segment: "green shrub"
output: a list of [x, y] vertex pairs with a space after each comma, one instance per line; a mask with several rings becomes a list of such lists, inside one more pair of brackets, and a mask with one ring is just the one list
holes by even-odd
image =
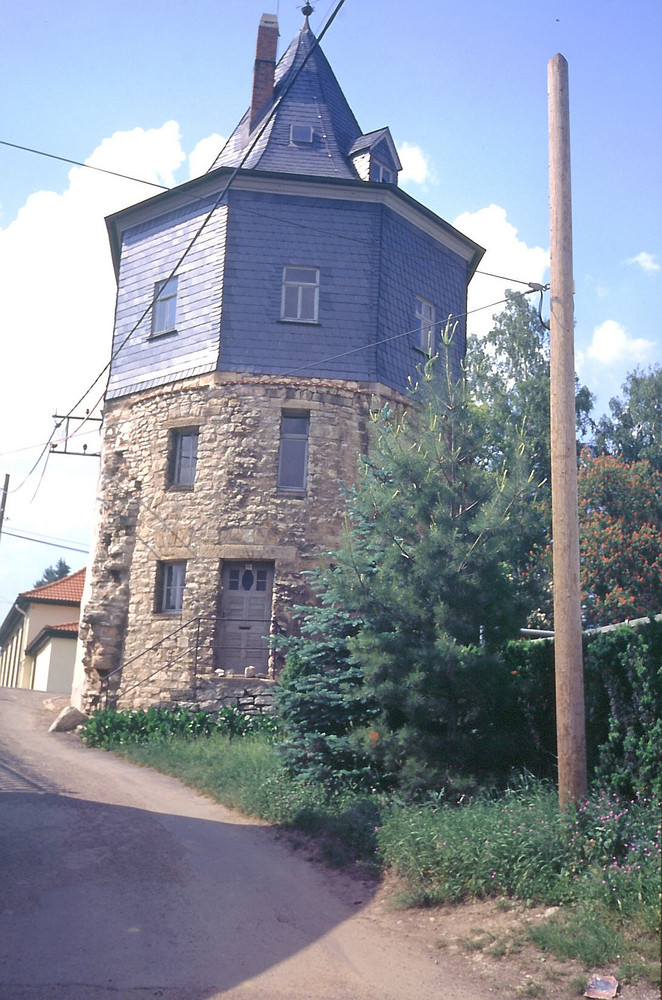
[[295, 609], [302, 614], [301, 635], [281, 640], [279, 647], [289, 650], [276, 695], [276, 709], [283, 728], [283, 739], [279, 747], [281, 758], [290, 774], [306, 781], [320, 783], [331, 794], [343, 788], [368, 788], [378, 780], [365, 748], [361, 744], [361, 737], [375, 712], [375, 706], [365, 693], [362, 670], [349, 662], [348, 637], [356, 632], [358, 621], [337, 606], [329, 592], [322, 590], [319, 575], [315, 585], [320, 593], [320, 605]]
[[[607, 787], [627, 798], [662, 796], [662, 770], [659, 765], [662, 749], [662, 621], [650, 621], [634, 628], [625, 626], [609, 632], [584, 635], [584, 668], [586, 715], [587, 761], [589, 774], [603, 787]], [[511, 674], [516, 680], [520, 708], [527, 721], [530, 741], [535, 748], [536, 759], [529, 767], [540, 776], [555, 777], [556, 749], [554, 673], [554, 644], [549, 640], [542, 642], [512, 642], [507, 647], [504, 655]]]
[[249, 716], [232, 707], [224, 707], [216, 714], [209, 711], [190, 711], [182, 707], [171, 708], [151, 706], [147, 709], [131, 711], [118, 711], [114, 709], [105, 709], [95, 713], [82, 726], [81, 737], [87, 746], [112, 749], [119, 745], [147, 743], [181, 737], [192, 739], [199, 737], [208, 737], [214, 733], [222, 733], [232, 737], [259, 733], [275, 739], [278, 729], [277, 720], [267, 716]]

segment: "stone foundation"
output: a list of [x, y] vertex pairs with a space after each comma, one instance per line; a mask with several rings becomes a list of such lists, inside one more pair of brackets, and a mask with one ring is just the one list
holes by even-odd
[[[253, 712], [263, 707], [254, 695], [236, 693], [243, 684], [248, 693], [270, 683], [266, 679], [222, 677], [223, 655], [216, 638], [223, 561], [268, 561], [274, 570], [270, 634], [289, 634], [294, 626], [294, 606], [311, 602], [311, 590], [305, 574], [341, 541], [345, 488], [355, 480], [358, 455], [367, 453], [370, 410], [404, 403], [403, 397], [384, 387], [347, 382], [215, 374], [106, 402], [99, 492], [102, 502], [97, 529], [97, 545], [90, 568], [90, 586], [80, 622], [83, 710], [100, 705], [100, 678], [110, 674], [108, 682], [120, 708], [134, 708], [165, 701], [248, 705]], [[298, 494], [277, 489], [281, 412], [293, 408], [310, 413], [307, 490]], [[169, 437], [173, 429], [199, 427], [198, 460], [193, 488], [168, 486]], [[157, 567], [165, 561], [186, 561], [186, 584], [181, 612], [164, 614], [157, 612]], [[268, 676], [272, 683], [282, 665], [273, 653], [268, 664]]]

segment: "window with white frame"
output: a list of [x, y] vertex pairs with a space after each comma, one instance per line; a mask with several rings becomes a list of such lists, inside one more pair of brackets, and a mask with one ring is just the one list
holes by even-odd
[[157, 569], [157, 584], [156, 607], [157, 612], [167, 614], [181, 612], [183, 605], [183, 599], [186, 577], [186, 561], [159, 562]]
[[194, 482], [197, 462], [199, 433], [199, 428], [174, 428], [170, 433], [170, 448], [168, 478], [169, 485], [173, 486], [188, 487], [193, 486]]
[[281, 311], [281, 319], [299, 322], [317, 322], [318, 318], [319, 284], [319, 268], [292, 266], [284, 266]]
[[279, 456], [278, 483], [278, 489], [304, 492], [306, 488], [307, 478], [307, 461], [310, 413], [303, 411], [294, 411], [284, 410], [281, 417], [281, 430]]
[[418, 342], [417, 346], [427, 355], [432, 355], [436, 353], [435, 312], [435, 306], [428, 301], [420, 297], [416, 297], [416, 315], [418, 334]]
[[371, 179], [383, 183], [395, 183], [396, 177], [396, 173], [375, 159], [372, 164]]
[[155, 300], [152, 311], [152, 335], [156, 336], [163, 333], [174, 332], [176, 328], [177, 287], [178, 281], [177, 277], [172, 277], [164, 281], [160, 281], [155, 284], [154, 291]]

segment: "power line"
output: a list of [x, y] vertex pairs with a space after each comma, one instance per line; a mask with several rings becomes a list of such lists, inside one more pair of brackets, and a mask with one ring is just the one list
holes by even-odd
[[[154, 187], [164, 192], [174, 190], [170, 187], [120, 172], [96, 166], [69, 158], [13, 143], [0, 139], [0, 145], [24, 151], [106, 174], [141, 184]], [[236, 205], [233, 210], [273, 221], [278, 221], [302, 229], [327, 235], [366, 246], [374, 246], [370, 242], [339, 232], [330, 232], [321, 228], [295, 222], [291, 219], [283, 219]], [[523, 280], [496, 274], [478, 269], [474, 273], [524, 285], [530, 284]], [[426, 255], [409, 253], [408, 258], [432, 261], [432, 257]], [[190, 199], [191, 203], [208, 200], [208, 196], [197, 196]], [[213, 168], [213, 164], [206, 172], [210, 173]], [[392, 252], [398, 252], [389, 248], [384, 248]], [[462, 266], [451, 261], [454, 266]]]
[[[253, 210], [240, 205], [233, 205], [233, 214], [243, 213], [259, 218], [277, 222], [304, 230], [350, 242], [373, 249], [378, 247], [381, 252], [387, 252], [393, 254], [404, 254], [404, 252], [380, 242], [365, 240], [336, 230], [332, 231], [305, 223], [297, 222], [292, 219], [271, 215]], [[531, 282], [476, 269], [475, 274], [531, 287]], [[437, 264], [438, 262], [433, 256], [425, 254], [419, 254], [407, 251], [406, 255], [409, 260], [419, 260]], [[461, 264], [455, 261], [448, 261], [447, 263], [457, 268], [462, 268]]]
[[31, 542], [64, 549], [69, 551], [73, 551], [85, 554], [89, 554], [89, 549], [76, 547], [71, 545], [57, 542], [47, 541], [46, 540], [18, 533], [5, 529], [3, 535], [29, 541]]
[[121, 172], [115, 171], [54, 154], [2, 140], [0, 140], [0, 145], [16, 149], [77, 166], [99, 172], [145, 185], [152, 186], [164, 191], [171, 190], [168, 187], [157, 183], [128, 175]]
[[[99, 172], [145, 185], [151, 186], [163, 191], [172, 191], [170, 187], [120, 172], [96, 166], [72, 159], [6, 141], [0, 139], [0, 145], [6, 146]], [[331, 232], [322, 228], [296, 222], [290, 218], [281, 218], [246, 208], [242, 206], [234, 206], [234, 213], [242, 212], [261, 218], [280, 222], [294, 227], [371, 247], [375, 245], [369, 241], [340, 232]], [[477, 269], [474, 273], [477, 274], [527, 286], [530, 282]], [[410, 259], [433, 261], [433, 257], [423, 254], [407, 253]], [[191, 203], [208, 200], [208, 196], [197, 196], [190, 199]], [[389, 247], [384, 247], [380, 244], [383, 249], [393, 253], [399, 252]], [[452, 265], [458, 267], [462, 266], [453, 261]], [[207, 172], [211, 171], [211, 166]]]

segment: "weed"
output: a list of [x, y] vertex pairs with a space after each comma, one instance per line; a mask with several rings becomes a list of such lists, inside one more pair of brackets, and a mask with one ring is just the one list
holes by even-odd
[[507, 940], [504, 938], [499, 938], [487, 949], [487, 953], [492, 957], [497, 958], [501, 958], [507, 956], [510, 952], [509, 946]]
[[474, 936], [467, 938], [462, 938], [458, 939], [458, 944], [467, 952], [474, 952], [483, 951], [489, 944], [495, 940], [494, 935], [489, 934], [476, 929]]
[[641, 979], [650, 981], [660, 983], [660, 964], [653, 961], [648, 961], [642, 955], [628, 960], [623, 960], [619, 965], [617, 978], [622, 983], [627, 984], [636, 983]]
[[539, 983], [533, 981], [528, 983], [518, 991], [518, 996], [529, 998], [542, 998], [545, 994], [545, 988]]
[[554, 917], [545, 923], [530, 930], [530, 937], [536, 945], [546, 951], [550, 951], [559, 956], [582, 961], [587, 968], [593, 967], [612, 960], [624, 950], [625, 943], [620, 933], [608, 924], [601, 915], [584, 907], [580, 913], [574, 912], [566, 919]]

